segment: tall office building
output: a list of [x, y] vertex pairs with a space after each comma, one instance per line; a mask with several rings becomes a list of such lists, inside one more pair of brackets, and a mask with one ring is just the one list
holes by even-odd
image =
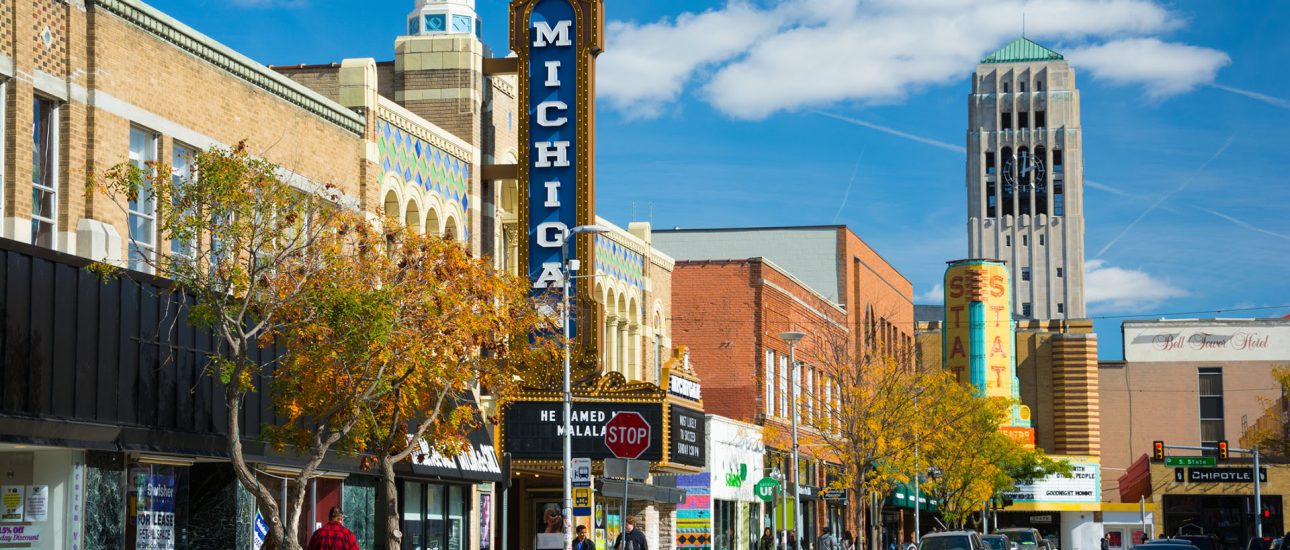
[[973, 76], [969, 107], [966, 177], [968, 200], [969, 257], [1005, 260], [1011, 272], [1015, 316], [1034, 319], [1067, 319], [1085, 317], [1082, 142], [1079, 95], [1073, 70], [1060, 54], [1021, 37], [981, 60]]

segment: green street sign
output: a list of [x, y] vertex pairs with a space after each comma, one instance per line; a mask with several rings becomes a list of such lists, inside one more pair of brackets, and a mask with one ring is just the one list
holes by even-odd
[[756, 496], [765, 502], [773, 502], [776, 492], [780, 485], [774, 478], [768, 477], [764, 477], [754, 485], [754, 491]]
[[1191, 466], [1200, 467], [1213, 467], [1217, 465], [1216, 457], [1198, 456], [1170, 456], [1165, 458], [1165, 465], [1169, 467], [1187, 467]]

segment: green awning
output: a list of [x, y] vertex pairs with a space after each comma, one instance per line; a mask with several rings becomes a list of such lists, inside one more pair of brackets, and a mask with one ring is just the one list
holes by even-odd
[[[899, 483], [888, 496], [884, 505], [891, 507], [914, 509], [914, 495], [915, 493], [911, 484]], [[919, 504], [919, 510], [936, 511], [937, 509], [936, 501], [923, 492]]]

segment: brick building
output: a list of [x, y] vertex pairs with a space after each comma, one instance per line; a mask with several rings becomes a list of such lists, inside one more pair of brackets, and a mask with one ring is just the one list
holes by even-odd
[[[798, 380], [802, 399], [798, 410], [801, 453], [797, 475], [789, 474], [789, 491], [796, 490], [802, 502], [800, 530], [811, 542], [827, 524], [839, 535], [843, 529], [859, 534], [852, 509], [842, 500], [825, 500], [823, 488], [832, 481], [837, 460], [815, 434], [825, 406], [837, 399], [837, 381], [811, 363], [823, 362], [822, 355], [840, 348], [911, 358], [913, 335], [912, 285], [845, 225], [777, 228], [669, 230], [655, 232], [656, 246], [678, 259], [673, 275], [673, 336], [688, 345], [698, 372], [706, 384], [705, 403], [706, 411], [764, 427], [766, 449], [765, 466], [786, 473], [790, 470], [791, 380]], [[783, 506], [763, 505], [761, 526], [779, 528], [795, 526], [791, 498]], [[799, 363], [794, 370], [789, 364], [790, 348], [780, 335], [791, 330], [807, 334], [793, 351]], [[904, 514], [892, 505], [884, 521], [892, 532], [899, 532]], [[742, 531], [735, 532], [735, 540], [744, 540]]]

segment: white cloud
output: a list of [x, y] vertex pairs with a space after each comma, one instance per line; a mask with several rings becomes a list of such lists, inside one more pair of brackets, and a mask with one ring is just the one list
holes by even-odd
[[1108, 265], [1104, 260], [1097, 259], [1086, 262], [1085, 279], [1086, 302], [1091, 311], [1124, 311], [1151, 308], [1168, 299], [1186, 296], [1186, 291], [1173, 285], [1169, 281], [1158, 278], [1142, 270], [1121, 268]]
[[[1021, 12], [1026, 11], [1028, 37], [1051, 45], [1096, 43], [1120, 36], [1148, 36], [1180, 28], [1181, 20], [1156, 0], [1051, 0], [1043, 2], [962, 0], [778, 0], [764, 7], [738, 1], [701, 13], [689, 13], [651, 23], [611, 23], [606, 52], [600, 57], [600, 94], [610, 105], [630, 116], [647, 117], [661, 115], [689, 86], [698, 89], [702, 98], [724, 113], [735, 118], [760, 119], [779, 111], [822, 107], [843, 101], [896, 102], [923, 87], [953, 82], [966, 77], [982, 56], [1021, 34]], [[1093, 70], [1119, 81], [1149, 84], [1148, 94], [1163, 95], [1212, 81], [1213, 73], [1228, 61], [1221, 51], [1149, 40], [1161, 45], [1147, 54], [1184, 55], [1185, 59], [1156, 59], [1136, 80], [1106, 68], [1094, 47], [1074, 48], [1095, 64]], [[1120, 39], [1100, 46], [1121, 51], [1136, 44]]]
[[760, 36], [775, 31], [779, 20], [751, 6], [741, 3], [730, 3], [725, 8], [696, 14], [690, 13], [648, 24], [612, 22], [608, 25], [606, 51], [598, 58], [597, 86], [599, 95], [609, 101], [610, 105], [629, 116], [646, 118], [658, 116], [668, 104], [678, 97], [687, 81], [700, 69], [712, 63], [727, 60], [743, 51]]
[[1161, 98], [1189, 91], [1201, 85], [1212, 83], [1219, 69], [1229, 64], [1232, 60], [1226, 53], [1213, 49], [1163, 41], [1153, 38], [1137, 38], [1109, 42], [1071, 50], [1066, 55], [1077, 67], [1086, 68], [1093, 76], [1121, 84], [1142, 84], [1148, 97]]
[[923, 293], [915, 295], [913, 298], [916, 304], [944, 304], [944, 293], [943, 284], [937, 283], [930, 289]]

